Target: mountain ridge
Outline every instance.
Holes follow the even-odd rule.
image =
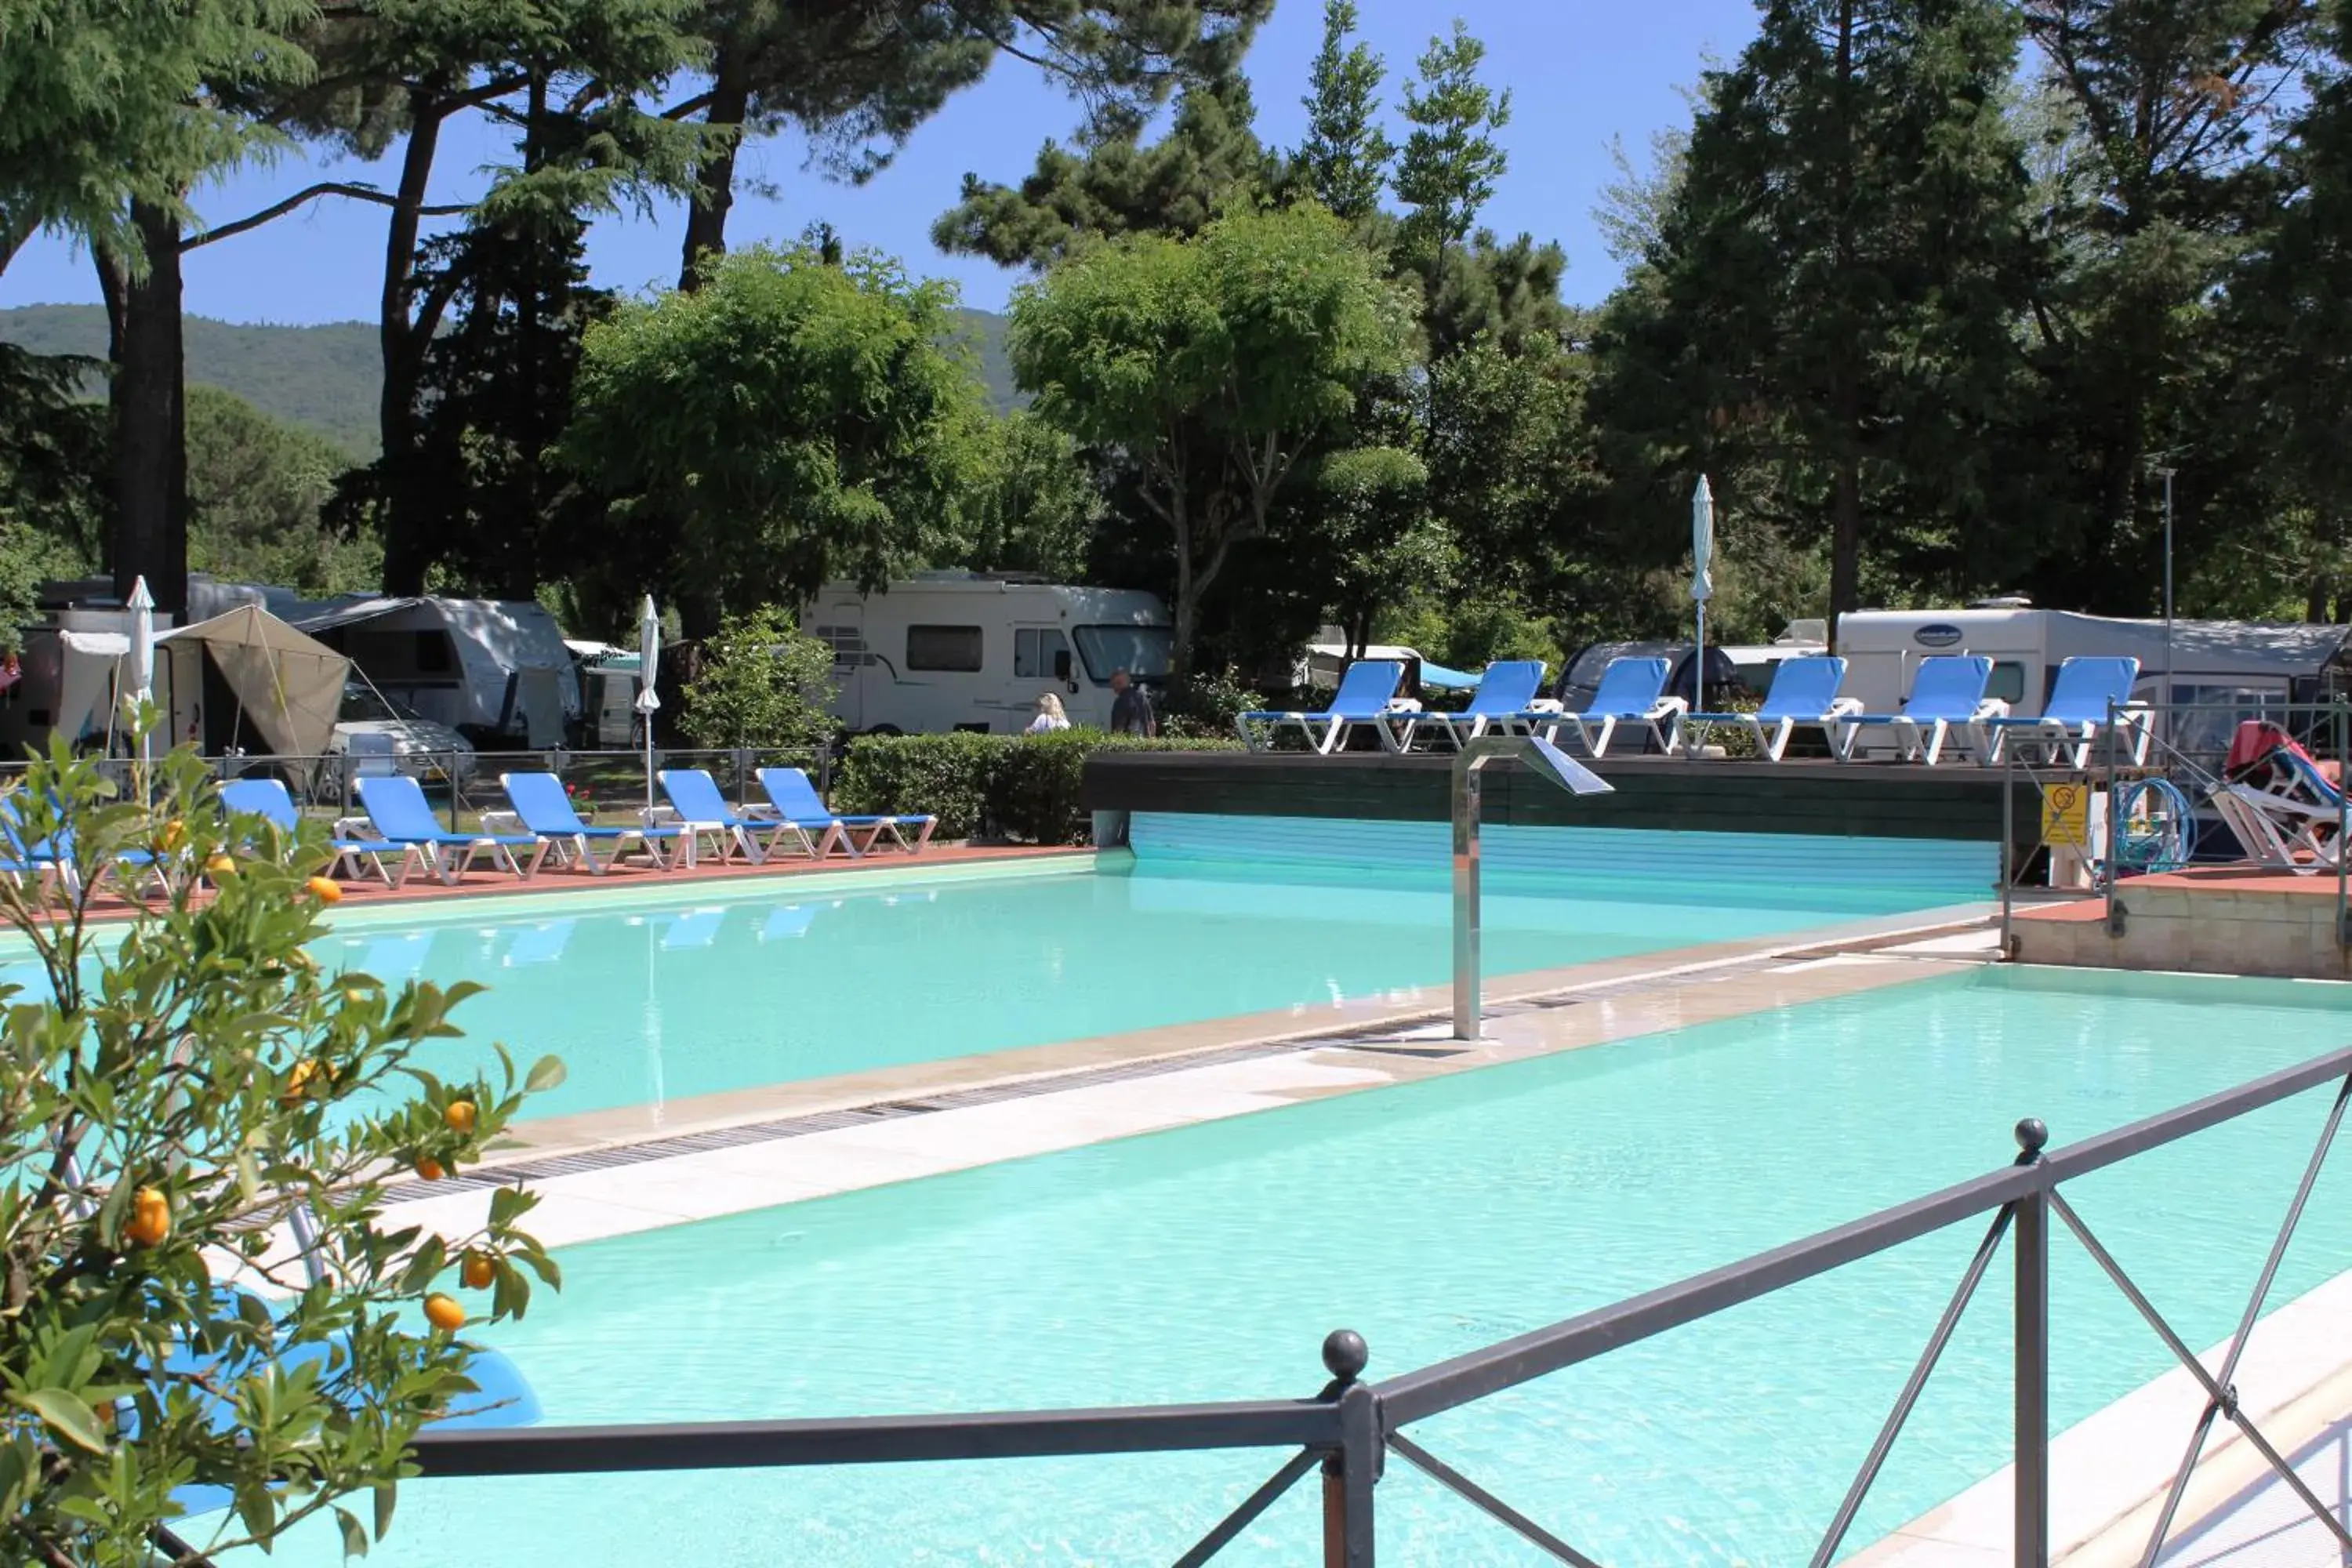
[[[315,431],[363,462],[377,451],[377,405],[381,376],[376,327],[359,321],[299,325],[234,323],[193,314],[184,317],[187,380],[231,392],[274,417]],[[0,340],[39,354],[75,354],[103,363],[108,352],[108,324],[102,306],[40,304],[0,310]],[[1002,412],[1025,402],[1014,386],[1003,342],[1006,318],[992,312],[963,308],[956,313],[970,329],[983,385],[992,405]]]

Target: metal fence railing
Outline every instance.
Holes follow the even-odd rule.
[[[653,1470],[792,1468],[1256,1448],[1283,1454],[1267,1480],[1174,1560],[1182,1568],[1208,1562],[1313,1469],[1321,1471],[1323,1560],[1328,1568],[1369,1568],[1375,1557],[1376,1485],[1388,1455],[1399,1457],[1556,1562],[1595,1568],[1594,1560],[1559,1531],[1506,1499],[1508,1478],[1472,1479],[1412,1433],[1421,1423],[1955,1226],[1984,1220],[1984,1234],[1810,1561],[1819,1568],[1833,1561],[1969,1306],[2006,1245],[2013,1280],[2013,1562],[2045,1564],[2050,1550],[2050,1249],[2053,1226],[2069,1232],[2206,1394],[2142,1561],[2152,1564],[2173,1531],[2182,1496],[2217,1421],[2228,1419],[2348,1552],[2352,1537],[2249,1416],[2232,1382],[2352,1095],[2351,1047],[2053,1152],[2040,1121],[2019,1121],[2013,1164],[1746,1259],[1380,1383],[1362,1381],[1369,1351],[1359,1335],[1337,1331],[1322,1347],[1329,1381],[1314,1397],[1126,1407],[694,1424],[456,1430],[424,1434],[414,1453],[424,1477],[513,1477]],[[2325,1085],[2336,1089],[2314,1148],[2218,1369],[2206,1367],[2063,1195],[2064,1184]],[[1479,1556],[1465,1543],[1455,1560]]]
[[[2295,702],[2261,695],[2240,700],[2113,708],[2087,758],[2029,759],[2014,744],[2004,750],[2004,859],[2000,889],[2002,951],[2011,953],[2014,898],[2043,850],[2014,818],[2015,798],[2022,785],[2078,790],[2101,807],[2095,822],[2087,821],[2079,853],[2094,873],[2090,890],[2102,901],[2107,931],[2121,936],[2129,917],[2125,894],[2139,871],[2177,869],[2188,858],[2135,861],[2133,827],[2147,826],[2129,807],[2152,800],[2145,786],[2159,782],[2178,792],[2178,803],[2158,802],[2158,812],[2186,810],[2193,820],[2181,826],[2200,863],[2227,865],[2232,858],[2213,846],[2233,842],[2239,859],[2279,869],[2274,847],[2245,844],[2235,819],[2221,815],[2213,802],[2233,783],[2226,774],[2231,744],[2240,724],[2252,719],[2273,722],[2324,767],[2337,769],[2332,805],[2319,800],[2295,814],[2318,848],[2297,862],[2305,874],[2332,873],[2335,888],[2335,927],[2338,944],[2352,950],[2352,870],[2343,848],[2352,838],[2352,805],[2341,784],[2352,749],[2352,704],[2343,698]]]

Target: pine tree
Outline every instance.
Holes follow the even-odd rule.
[[[1889,540],[1898,531],[1966,532],[1988,517],[1985,431],[2012,394],[2018,360],[2010,333],[2027,284],[2021,153],[2001,110],[2017,49],[2015,20],[1996,0],[1766,0],[1760,34],[1729,70],[1712,75],[1661,237],[1647,308],[1621,324],[1610,359],[1616,384],[1595,396],[1601,408],[1663,399],[1675,410],[1650,442],[1671,474],[1662,492],[1685,494],[1698,467],[1751,466],[1730,507],[1766,499],[1829,524],[1831,612],[1860,604],[1868,516]],[[1679,410],[1705,411],[1695,427]]]
[[[1312,67],[1310,92],[1301,100],[1308,111],[1308,133],[1295,157],[1297,170],[1307,191],[1328,210],[1350,224],[1363,224],[1378,211],[1396,148],[1377,121],[1385,62],[1364,43],[1348,44],[1358,25],[1358,10],[1352,0],[1326,0],[1324,41]]]
[[[1408,248],[1433,272],[1448,249],[1464,244],[1507,165],[1507,155],[1492,136],[1509,123],[1510,93],[1494,91],[1476,78],[1486,50],[1457,17],[1450,37],[1433,38],[1418,65],[1418,82],[1405,85],[1402,111],[1412,127],[1402,152],[1395,180],[1397,196],[1409,209],[1405,227]]]

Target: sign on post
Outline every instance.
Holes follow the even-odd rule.
[[[2042,787],[2042,842],[2044,846],[2088,849],[2089,846],[2089,808],[2091,786],[2081,784],[2049,784]]]

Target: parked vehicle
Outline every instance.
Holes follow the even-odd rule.
[[[1003,574],[924,574],[870,595],[844,583],[824,588],[802,614],[803,628],[835,649],[835,714],[853,732],[887,733],[966,731],[1015,734],[1027,726],[1042,692],[1057,691],[1073,724],[1108,728],[1112,706],[1111,676],[1119,668],[1148,687],[1164,683],[1171,668],[1172,632],[1165,604],[1150,593],[1051,584],[1039,577]]]
[[[345,687],[337,723],[326,746],[330,759],[341,759],[354,774],[366,770],[371,756],[386,758],[385,770],[401,773],[428,782],[467,781],[475,773],[476,748],[464,735],[373,690],[355,680]],[[321,783],[328,786],[339,782],[338,762],[329,761]]]

